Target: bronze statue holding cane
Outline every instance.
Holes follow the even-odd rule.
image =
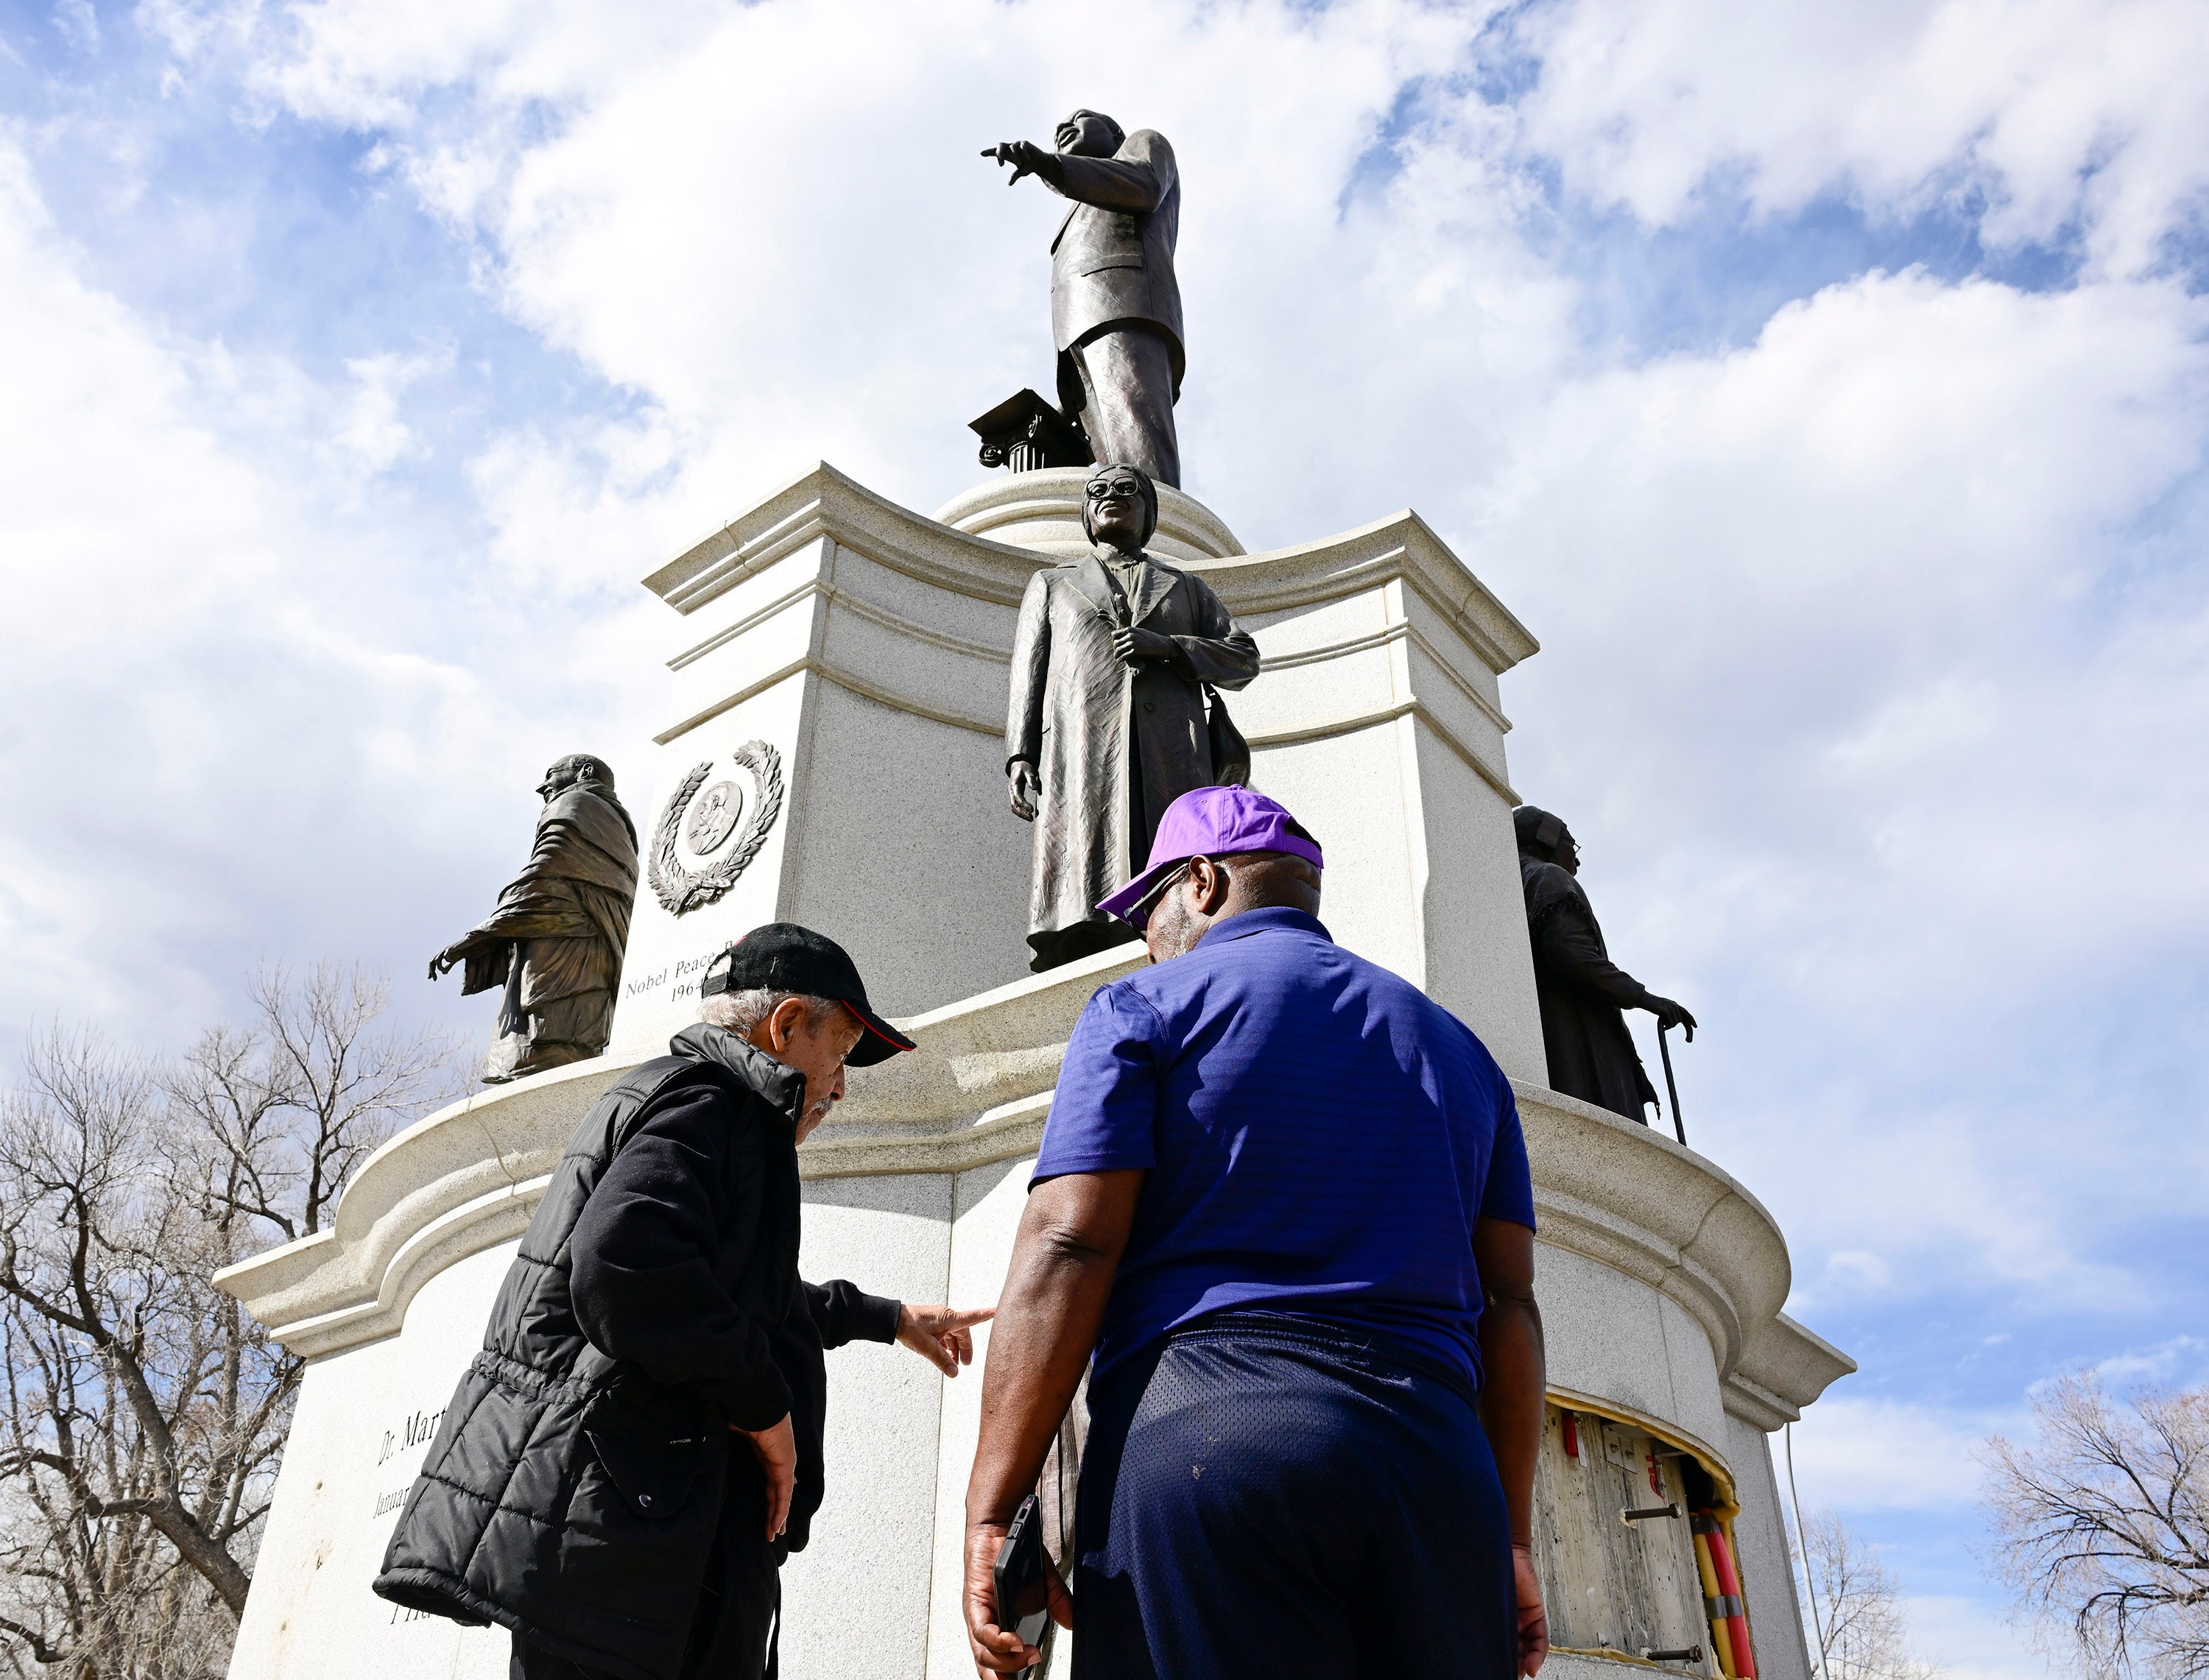
[[[1670,1085],[1670,1057],[1661,1034],[1674,1025],[1694,1028],[1694,1016],[1676,1001],[1654,994],[1611,961],[1586,894],[1577,880],[1580,859],[1576,840],[1562,820],[1538,807],[1521,806],[1514,814],[1550,1088],[1646,1124],[1645,1105],[1658,1101],[1623,1020],[1623,1009],[1641,1009],[1657,1015]]]

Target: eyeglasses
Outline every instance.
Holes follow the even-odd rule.
[[[1097,480],[1086,485],[1086,494],[1090,500],[1099,500],[1116,496],[1138,499],[1141,494],[1141,486],[1130,480]]]
[[[1153,885],[1123,916],[1140,931],[1146,928],[1148,918],[1166,894],[1188,874],[1197,858],[1192,856],[1168,872]],[[1230,872],[1223,863],[1215,858],[1211,860],[1215,871],[1223,876],[1229,876]]]

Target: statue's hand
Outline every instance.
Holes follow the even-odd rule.
[[[435,981],[461,962],[466,957],[466,940],[449,946],[435,955],[430,960],[429,967],[429,979]]]
[[[1040,794],[1039,780],[1034,765],[1022,758],[1013,762],[1008,772],[1009,802],[1013,813],[1022,821],[1033,821],[1038,814]]]
[[[1014,141],[984,148],[981,155],[1013,166],[1013,173],[1008,182],[1008,185],[1015,184],[1026,174],[1036,174],[1049,181],[1053,176],[1054,154],[1029,141]]]
[[[1172,659],[1178,650],[1172,639],[1159,633],[1135,627],[1117,627],[1113,631],[1114,656],[1130,666],[1144,660],[1164,660]]]
[[[1657,1015],[1661,1028],[1684,1027],[1690,1039],[1697,1024],[1694,1017],[1682,1005],[1673,1000],[1652,995],[1647,1007]]]

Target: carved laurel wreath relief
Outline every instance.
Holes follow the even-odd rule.
[[[780,756],[772,745],[756,739],[737,748],[730,756],[736,765],[749,772],[754,792],[748,802],[734,782],[720,781],[698,799],[714,764],[709,760],[695,767],[672,792],[659,819],[648,864],[649,882],[664,907],[677,916],[716,900],[731,888],[756,854],[779,814],[784,793]],[[733,833],[736,841],[719,860],[697,872],[686,868],[677,857],[677,842],[684,829],[686,814],[692,850],[701,857],[718,849]]]

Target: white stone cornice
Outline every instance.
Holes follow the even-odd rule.
[[[643,582],[679,611],[690,612],[823,533],[899,570],[959,594],[1016,606],[1038,562],[1038,553],[952,529],[880,497],[823,461],[646,576]]]
[[[1082,524],[1089,468],[1054,468],[1017,473],[995,474],[937,509],[935,520],[956,530],[1045,553],[1055,558],[1076,557],[1089,551]],[[1179,563],[1240,555],[1245,551],[1231,529],[1207,506],[1171,486],[1158,486],[1158,524],[1149,545],[1153,551]]]
[[[898,506],[822,462],[647,575],[647,585],[686,615],[823,533],[907,575],[976,599],[1016,605],[1040,552],[952,527]],[[1538,641],[1417,514],[1407,509],[1334,537],[1279,550],[1180,563],[1207,581],[1237,616],[1250,617],[1341,598],[1345,592],[1402,577],[1499,673],[1538,651]]]
[[[1405,717],[1417,717],[1456,756],[1513,805],[1520,802],[1501,768],[1470,744],[1420,699],[1411,696],[1383,705],[1267,730],[1253,728],[1244,732],[1254,750],[1332,738],[1388,724]]]
[[[1476,649],[1492,671],[1501,673],[1538,651],[1539,642],[1414,511],[1405,509],[1378,521],[1315,542],[1236,558],[1192,563],[1189,569],[1206,578],[1237,617],[1253,617],[1337,598],[1355,589],[1402,577]]]
[[[1716,1355],[1726,1409],[1767,1430],[1796,1417],[1833,1382],[1856,1369],[1854,1361],[1782,1313],[1792,1270],[1782,1232],[1763,1204],[1721,1167],[1653,1129],[1540,1087],[1514,1081],[1528,1144],[1542,1239],[1639,1279],[1685,1308],[1702,1327]]]

